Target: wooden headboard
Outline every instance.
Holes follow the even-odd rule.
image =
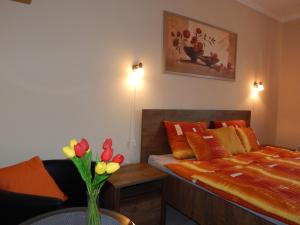
[[[245,110],[183,110],[161,109],[142,109],[142,120],[141,143],[141,162],[147,162],[148,156],[152,154],[155,155],[167,154],[171,153],[168,142],[165,130],[163,123],[164,120],[181,121],[207,121],[211,128],[211,121],[216,120],[220,120],[241,119],[246,121],[248,126],[250,126],[251,111]]]

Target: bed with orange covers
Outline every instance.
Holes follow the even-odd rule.
[[[165,165],[172,172],[166,180],[164,187],[164,201],[201,225],[258,225],[291,224],[300,224],[300,153],[270,146],[266,146],[260,150],[236,155],[229,157],[214,159],[206,161],[183,160]],[[186,121],[204,121],[238,119],[245,120],[249,127],[250,123],[251,111],[223,110],[157,110],[143,110],[142,119],[141,162],[147,162],[149,155],[163,155],[171,153],[163,124],[163,120]]]
[[[171,170],[182,177],[198,184],[226,199],[263,214],[271,216],[289,224],[300,224],[300,153],[273,147],[267,147],[255,152],[246,153],[227,158],[215,159],[207,161],[183,160],[181,162],[165,165]]]

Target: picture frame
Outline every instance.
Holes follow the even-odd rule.
[[[171,12],[164,11],[164,31],[163,38],[164,60],[164,68],[166,73],[193,76],[213,79],[217,79],[235,81],[236,66],[237,34],[215,26]]]

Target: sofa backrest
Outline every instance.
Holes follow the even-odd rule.
[[[74,207],[77,206],[86,206],[87,193],[85,184],[80,175],[76,167],[71,160],[65,159],[59,159],[57,160],[44,160],[43,162],[47,170],[52,177],[63,192],[68,196],[68,200],[66,201],[66,205]],[[91,168],[94,168],[94,161]]]

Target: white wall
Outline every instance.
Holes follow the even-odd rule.
[[[278,115],[277,122],[278,126],[277,131],[277,137],[276,141],[278,145],[285,146],[292,148],[297,148],[300,144],[300,131],[298,127],[300,124],[300,91],[299,87],[300,79],[299,67],[300,49],[299,41],[300,39],[300,19],[293,21],[289,22],[282,25],[282,53],[281,70],[279,80],[279,92]]]
[[[59,149],[72,137],[87,137],[96,151],[105,137],[113,137],[116,152],[126,153],[128,163],[138,161],[139,157],[141,108],[212,109],[253,109],[253,126],[264,143],[273,143],[275,139],[276,115],[277,71],[273,64],[277,59],[278,54],[277,50],[279,25],[278,23],[231,0],[44,0],[34,0],[30,6],[6,0],[0,0],[0,102],[1,106],[0,125],[0,147],[1,151],[0,166],[26,159],[34,155],[40,155],[43,159],[54,158],[64,158]],[[173,75],[163,73],[162,53],[163,9],[177,13],[238,33],[238,39],[236,81],[232,82]],[[137,92],[137,108],[135,138],[138,145],[132,149],[128,148],[132,91],[126,82],[128,69],[137,58],[141,58],[145,66],[144,87]],[[251,98],[251,86],[255,77],[264,81],[267,90],[255,99]]]

